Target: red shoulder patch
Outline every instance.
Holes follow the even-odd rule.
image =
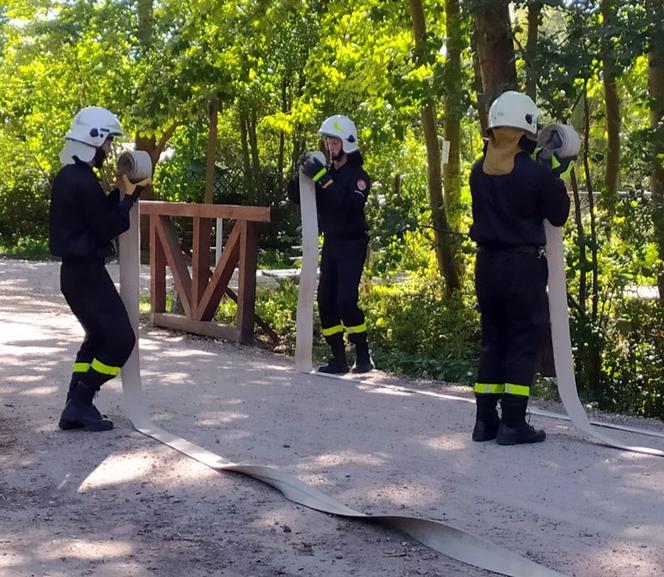
[[[361,179],[357,181],[357,185],[358,190],[362,191],[366,190],[367,186],[367,182],[365,180]]]

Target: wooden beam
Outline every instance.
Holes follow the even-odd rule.
[[[212,220],[206,218],[194,217],[193,236],[192,279],[192,300],[191,307],[193,311],[197,311],[200,300],[206,288],[208,283],[210,264],[210,244]]]
[[[257,236],[255,225],[246,221],[236,222],[236,227],[241,226],[242,233],[240,239],[239,271],[238,278],[238,300],[237,325],[240,332],[240,341],[244,344],[252,344],[254,331],[254,309],[256,290]]]
[[[270,222],[270,208],[266,207],[260,207],[233,205],[219,205],[182,203],[158,201],[146,201],[140,200],[141,214],[146,215],[178,216],[206,218],[214,219],[219,218],[234,220],[247,220],[255,222]]]
[[[166,259],[163,248],[158,235],[156,226],[157,216],[151,216],[149,224],[150,238],[149,237],[150,257],[150,288],[152,313],[158,313],[165,312],[166,298]]]
[[[167,313],[156,313],[151,315],[153,325],[210,337],[225,339],[237,342],[239,339],[239,332],[235,326],[218,324],[207,321],[200,321],[191,319],[184,316]]]
[[[165,253],[166,260],[172,272],[177,292],[180,296],[186,315],[192,317],[191,298],[191,279],[188,268],[178,242],[177,235],[172,222],[167,216],[159,216],[155,218],[155,226]]]
[[[211,320],[224,293],[239,259],[240,251],[241,222],[237,222],[233,228],[225,245],[221,258],[216,266],[214,271],[200,300],[193,319],[207,321]]]

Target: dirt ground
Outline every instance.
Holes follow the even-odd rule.
[[[234,462],[270,465],[281,468],[365,513],[397,513],[439,519],[572,577],[658,577],[664,574],[664,459],[623,452],[586,441],[563,421],[533,416],[532,422],[547,429],[547,443],[535,446],[507,447],[470,441],[474,410],[472,403],[424,394],[434,392],[468,397],[468,390],[443,383],[407,381],[376,372],[364,383],[294,373],[292,359],[259,350],[141,326],[142,382],[155,423]],[[115,421],[116,429],[107,433],[61,432],[56,428],[72,361],[82,335],[58,290],[58,264],[0,260],[0,577],[148,577],[205,577],[485,576],[489,573],[450,559],[395,532],[367,523],[330,516],[293,504],[269,487],[238,474],[218,473],[133,430],[123,411],[119,378],[104,386],[97,405]],[[664,440],[612,431],[608,433],[627,443],[664,448]],[[630,425],[664,430],[663,423],[617,416],[612,418]],[[411,392],[385,388],[382,384],[407,386]]]

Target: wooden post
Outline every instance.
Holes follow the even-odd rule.
[[[151,304],[153,313],[161,313],[165,312],[166,298],[166,259],[162,245],[158,238],[156,223],[158,216],[151,215],[149,218],[150,266],[150,282]]]
[[[210,246],[211,228],[212,220],[208,218],[194,217],[192,271],[192,311],[196,311],[193,316],[196,317],[198,307],[208,282],[210,265]]]
[[[240,251],[238,283],[238,328],[240,332],[240,343],[247,344],[253,343],[254,308],[256,289],[257,240],[255,224],[246,220],[241,223],[237,223],[236,227],[241,224],[243,228],[240,241]]]

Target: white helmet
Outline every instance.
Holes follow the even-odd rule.
[[[347,154],[357,151],[359,148],[357,142],[357,130],[354,123],[348,117],[341,115],[334,115],[327,118],[322,124],[319,130],[320,136],[326,136],[340,138],[342,143],[343,152]]]
[[[70,128],[65,137],[65,144],[60,153],[60,159],[63,164],[72,164],[75,156],[84,162],[90,162],[94,158],[97,148],[103,145],[108,137],[122,135],[122,128],[116,116],[105,108],[92,106],[81,109],[75,116]]]
[[[537,135],[537,121],[540,113],[537,107],[531,98],[525,94],[515,91],[507,91],[498,96],[491,105],[489,112],[489,119],[488,130],[500,127],[513,127],[522,129],[534,135]]]

